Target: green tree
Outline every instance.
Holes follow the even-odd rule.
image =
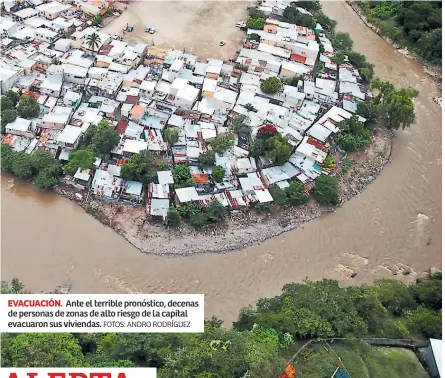
[[[81,349],[73,335],[65,333],[23,333],[11,338],[8,343],[8,350],[10,354],[11,366],[16,367],[84,367],[84,361]]]
[[[11,172],[16,176],[22,179],[27,179],[31,178],[34,172],[30,155],[23,153],[18,152],[13,154],[13,158],[12,163],[10,167]]]
[[[70,154],[68,163],[65,167],[65,172],[70,175],[73,176],[76,172],[79,167],[82,170],[91,169],[93,168],[95,159],[93,153],[89,150],[81,149],[74,151]]]
[[[214,166],[212,169],[212,177],[214,181],[218,182],[222,182],[226,174],[226,170],[221,166]]]
[[[265,19],[266,17],[266,15],[262,11],[255,7],[253,7],[249,9],[248,13],[250,18],[254,19],[258,19],[262,18]]]
[[[132,156],[130,160],[126,163],[121,165],[121,178],[124,180],[129,180],[141,182],[146,185],[153,181],[153,179],[157,171],[161,169],[154,163],[155,156],[152,151],[146,150],[142,150],[142,151]]]
[[[304,184],[301,184],[303,183],[296,181],[294,181],[290,183],[290,184],[285,190],[285,192],[291,205],[301,205],[305,204],[308,200],[310,196],[306,193]]]
[[[280,80],[276,77],[269,77],[261,83],[261,90],[265,93],[270,94],[274,94],[280,91],[282,84]]]
[[[266,150],[265,156],[277,164],[280,165],[284,164],[289,158],[292,153],[293,149],[285,136],[284,138],[281,134],[277,133],[269,138],[265,140]]]
[[[100,16],[95,16],[92,21],[92,25],[95,26],[96,26],[102,23],[103,21],[102,17]]]
[[[180,224],[181,218],[178,211],[173,207],[171,207],[168,209],[167,216],[167,226],[171,228],[177,228]]]
[[[249,38],[250,40],[254,40],[258,42],[262,41],[261,40],[260,34],[259,36],[257,33],[251,33],[250,35],[249,33]]]
[[[321,8],[320,2],[318,1],[303,0],[297,2],[297,6],[303,8],[307,10],[310,10],[319,11]]]
[[[40,112],[40,108],[38,103],[36,99],[31,95],[25,95],[20,98],[20,100],[17,109],[18,116],[22,118],[29,119],[38,117],[38,116]]]
[[[59,181],[59,178],[61,171],[60,167],[57,165],[52,165],[41,170],[37,176],[36,181],[35,179],[35,184],[42,189],[48,189],[53,188],[58,185]]]
[[[213,222],[215,223],[223,218],[225,214],[225,210],[223,206],[219,201],[215,199],[215,200],[212,201],[207,209],[207,217],[208,221]]]
[[[93,34],[88,35],[86,39],[86,43],[90,50],[98,50],[101,44],[101,40],[99,35],[95,33],[91,33]]]
[[[436,312],[421,306],[416,309],[412,311],[408,311],[406,315],[406,319],[404,322],[406,326],[410,332],[416,335],[420,335],[426,338],[431,338],[442,339],[442,319],[441,312]]]
[[[401,281],[388,279],[380,279],[376,281],[376,286],[378,289],[378,298],[384,307],[389,311],[395,315],[401,315],[404,311],[416,309],[417,305],[412,293],[407,285]]]
[[[12,163],[14,159],[15,152],[10,145],[2,143],[0,143],[1,163],[1,169],[10,171],[12,166]]]
[[[247,116],[243,115],[240,115],[233,118],[230,123],[230,130],[234,133],[238,135],[243,134],[249,134],[250,132],[250,128],[248,125],[249,120]]]
[[[249,29],[261,30],[263,29],[265,24],[265,20],[263,18],[259,18],[253,19],[255,18],[250,18],[247,20],[246,27]]]
[[[222,154],[230,149],[234,147],[235,136],[233,134],[229,133],[225,133],[223,134],[219,134],[214,138],[210,139],[210,144],[213,150],[217,153]]]
[[[189,165],[187,164],[176,164],[173,168],[172,173],[176,188],[187,187],[194,186],[194,181],[191,175]]]
[[[198,213],[191,215],[190,220],[191,225],[195,228],[198,229],[202,229],[207,223],[208,218],[206,214],[202,212],[198,212]]]
[[[325,30],[329,32],[329,31],[334,30],[337,23],[336,21],[332,20],[323,13],[324,12],[319,11],[316,17],[317,22],[321,24]]]
[[[1,114],[1,127],[2,133],[5,133],[5,126],[10,123],[15,121],[17,117],[17,110],[15,109],[6,109],[8,110],[3,110]]]
[[[51,166],[55,165],[57,162],[50,152],[46,150],[39,150],[34,152],[31,156],[31,161],[32,165],[35,170],[39,171]]]
[[[338,126],[341,132],[337,137],[338,142],[341,148],[347,152],[352,152],[363,148],[364,147],[369,145],[371,141],[371,135],[369,129],[366,128],[363,122],[359,121],[358,116],[354,116],[349,119],[340,122]]]
[[[203,152],[198,156],[198,165],[201,169],[213,166],[215,163],[215,152],[210,150],[207,150]]]
[[[334,177],[326,175],[320,175],[315,181],[315,185],[314,198],[320,203],[324,205],[334,205],[338,204],[339,200],[339,193],[338,182]]]
[[[396,129],[409,127],[413,123],[415,122],[415,112],[413,99],[418,96],[418,91],[413,88],[404,88],[397,90],[394,85],[388,82],[385,82],[378,78],[376,78],[372,83],[372,88],[378,91],[378,95],[375,97],[374,102],[379,108],[379,119],[383,124],[389,128]]]
[[[24,285],[18,278],[14,278],[11,280],[11,284],[10,284],[6,281],[2,280],[1,283],[1,294],[30,294],[30,292],[26,290]]]
[[[316,24],[315,20],[314,19],[311,15],[306,14],[299,11],[294,7],[290,6],[287,6],[283,12],[282,18],[284,22],[287,22],[293,24],[310,28],[315,28]]]
[[[286,192],[280,188],[275,184],[269,188],[269,191],[274,200],[275,203],[279,205],[286,205],[288,202],[288,198]]]
[[[180,131],[179,127],[170,127],[165,130],[165,136],[170,145],[173,145],[179,141]]]
[[[353,46],[353,42],[348,33],[338,32],[337,33],[333,33],[330,35],[330,39],[333,47],[338,50],[351,51]]]
[[[370,129],[373,128],[377,121],[379,117],[379,107],[371,101],[360,101],[357,105],[357,112],[355,113],[366,119],[365,124],[369,130]]]
[[[11,90],[8,90],[5,94],[5,96],[11,100],[13,107],[15,107],[19,101],[20,99],[20,94],[15,92]]]
[[[0,101],[0,108],[2,112],[6,110],[14,108],[13,107],[13,103],[11,100],[11,99],[6,96],[1,96]]]
[[[110,153],[118,144],[120,140],[120,136],[118,132],[111,127],[109,123],[103,118],[97,125],[91,125],[86,132],[84,139],[83,144],[89,147],[96,155],[104,156]]]

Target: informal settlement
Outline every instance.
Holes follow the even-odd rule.
[[[96,159],[95,168],[83,171],[79,168],[74,177],[64,176],[62,181],[88,191],[97,198],[113,201],[130,201],[147,206],[147,215],[165,219],[169,206],[192,202],[204,207],[216,198],[225,208],[237,208],[274,201],[268,189],[273,184],[285,189],[291,180],[299,180],[310,190],[316,177],[331,173],[323,168],[323,163],[333,145],[333,137],[340,132],[337,124],[353,115],[359,103],[369,95],[357,70],[348,63],[337,64],[330,60],[335,52],[319,24],[314,30],[279,21],[279,11],[287,5],[275,0],[272,8],[266,0],[261,8],[271,13],[262,30],[247,30],[247,39],[237,56],[229,62],[210,58],[203,62],[187,52],[142,44],[130,45],[91,26],[88,15],[102,14],[108,3],[97,0],[70,4],[31,0],[34,6],[18,9],[15,3],[4,2],[6,13],[0,24],[2,50],[1,61],[1,91],[14,90],[22,95],[32,94],[40,104],[40,116],[30,120],[19,118],[8,124],[1,142],[8,143],[16,150],[31,154],[38,149],[48,150],[58,159],[66,162],[88,128],[105,118],[120,133],[120,142],[107,159]],[[220,134],[229,133],[231,120],[243,114],[250,131],[247,136],[235,137],[232,148],[215,156],[215,164],[224,167],[226,174],[222,181],[213,179],[211,168],[198,168],[198,156],[212,148],[209,142]],[[284,164],[278,165],[264,157],[255,158],[248,152],[259,131],[272,126],[293,145],[293,152]],[[145,150],[152,151],[168,168],[157,173],[157,178],[146,187],[141,182],[121,180],[121,168],[133,155]],[[176,188],[172,172],[173,165],[187,163],[194,183],[188,187]],[[285,83],[287,79],[298,77],[296,85],[283,84],[279,92],[271,95],[261,91],[261,82],[275,76]],[[170,145],[165,138],[165,130],[176,126],[180,131],[178,141]],[[86,38],[94,33],[99,36],[99,43],[91,48]],[[256,40],[249,39],[251,34],[257,34]]]

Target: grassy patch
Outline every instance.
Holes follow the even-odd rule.
[[[380,377],[403,378],[407,377],[424,378],[430,377],[424,369],[413,352],[409,349],[380,347],[372,347],[364,343],[352,342],[350,343],[336,343],[330,344],[332,350],[324,343],[313,344],[301,352],[297,360],[294,365],[299,378],[330,378],[337,366],[336,355],[340,357],[351,377],[356,378],[375,378]]]

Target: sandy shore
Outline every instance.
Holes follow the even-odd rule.
[[[235,27],[236,22],[246,19],[248,2],[232,1],[146,1],[137,1],[129,4],[120,17],[115,18],[100,31],[113,35],[117,33],[123,36],[123,40],[128,43],[133,44],[141,42],[167,48],[183,49],[196,55],[202,60],[209,58],[227,60],[234,57],[245,37],[244,33]],[[127,25],[135,27],[132,32],[123,34],[123,30]],[[145,33],[146,27],[156,28],[156,34]],[[222,47],[218,45],[221,40],[228,42]],[[122,10],[125,5],[118,3],[118,7]]]
[[[144,207],[136,207],[99,201],[90,198],[89,203],[78,203],[104,224],[112,228],[142,252],[160,255],[189,255],[210,252],[227,252],[256,244],[296,228],[301,227],[304,223],[335,210],[335,207],[326,207],[318,205],[314,200],[303,206],[287,208],[276,207],[271,214],[259,213],[253,211],[232,211],[228,219],[216,228],[203,231],[197,231],[184,223],[179,230],[170,230],[161,224],[146,218]],[[370,147],[359,153],[348,156],[355,161],[347,173],[341,174],[343,162],[338,164],[336,169],[340,178],[340,198],[342,204],[361,192],[374,180],[390,160],[393,135],[386,130],[377,132]],[[64,187],[66,197],[74,200],[74,192],[68,188]],[[57,188],[58,193],[62,188]]]

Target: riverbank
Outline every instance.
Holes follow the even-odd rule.
[[[434,65],[426,61],[415,53],[407,48],[401,46],[382,34],[379,28],[368,20],[366,16],[360,8],[355,1],[350,0],[346,0],[346,4],[350,6],[350,7],[358,16],[362,20],[364,24],[372,30],[385,41],[395,48],[397,52],[398,52],[407,58],[415,60],[422,64],[425,73],[432,77],[435,81],[440,89],[442,86],[442,71],[440,66]],[[441,100],[436,102],[441,106]]]
[[[70,187],[60,186],[55,191],[72,200],[84,208],[86,212],[93,216],[103,224],[111,228],[143,253],[167,256],[183,256],[210,252],[221,253],[237,250],[257,244],[291,230],[301,227],[306,223],[336,210],[336,207],[321,206],[312,199],[307,205],[296,207],[282,207],[276,206],[271,213],[260,213],[250,209],[231,211],[226,220],[217,227],[199,231],[184,223],[176,230],[169,229],[160,223],[146,218],[145,207],[100,201],[90,197],[85,193],[79,192],[85,200],[79,201],[75,195],[76,191]],[[371,145],[362,151],[350,155],[337,164],[336,173],[340,183],[340,203],[344,203],[360,194],[381,172],[386,164],[390,162],[393,134],[388,129],[379,129],[373,138]],[[346,172],[342,171],[345,164],[349,164],[350,168]]]

